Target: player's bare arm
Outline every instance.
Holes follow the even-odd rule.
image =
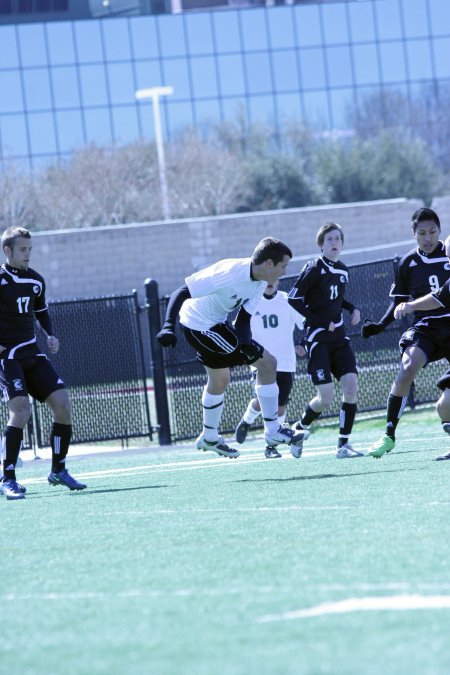
[[[395,319],[399,320],[416,311],[423,311],[435,309],[442,307],[441,303],[431,294],[429,294],[413,301],[400,303],[395,309],[394,312]]]

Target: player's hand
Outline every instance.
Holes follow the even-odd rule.
[[[168,328],[163,328],[157,335],[156,337],[159,343],[163,347],[168,347],[170,346],[174,348],[177,342],[177,338],[173,330]]]
[[[53,336],[49,336],[47,339],[47,346],[51,354],[55,354],[58,352],[59,348],[59,341],[57,337]]]
[[[304,347],[301,345],[296,345],[294,348],[297,356],[299,357],[303,357],[306,355],[306,351]]]
[[[361,318],[359,309],[357,309],[355,308],[351,316],[351,325],[355,326],[356,325],[360,322]]]
[[[328,329],[329,332],[334,332],[335,328],[336,327],[334,322],[330,322]]]
[[[372,336],[379,334],[385,330],[385,326],[380,322],[374,322],[366,319],[363,324],[361,329],[361,333],[362,337],[366,339]]]
[[[413,312],[413,310],[410,303],[406,302],[402,303],[401,303],[395,307],[394,311],[394,315],[395,319],[399,320],[403,318],[407,315]]]

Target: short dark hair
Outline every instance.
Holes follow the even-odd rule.
[[[326,234],[334,230],[340,231],[342,243],[344,242],[344,236],[342,228],[339,224],[332,222],[328,222],[319,229],[316,236],[316,241],[317,245],[321,248],[323,247],[324,239]]]
[[[272,237],[266,237],[259,242],[252,255],[252,262],[256,264],[260,264],[270,259],[275,265],[283,261],[284,256],[292,257],[292,252],[288,246],[280,240]]]
[[[1,242],[2,249],[3,251],[7,245],[11,250],[14,248],[14,243],[17,238],[24,238],[31,239],[31,234],[26,228],[14,226],[11,226],[4,231],[2,235]]]
[[[420,208],[415,211],[411,219],[411,223],[414,234],[421,223],[427,221],[433,221],[441,232],[441,227],[439,218],[435,211],[429,208]]]

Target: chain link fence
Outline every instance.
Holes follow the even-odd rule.
[[[152,427],[150,419],[149,393],[144,361],[142,331],[139,317],[141,309],[138,305],[136,292],[129,295],[67,301],[51,303],[50,308],[54,330],[60,341],[60,351],[49,358],[68,388],[73,408],[73,432],[72,443],[85,443],[147,436],[151,441]],[[48,446],[52,420],[48,407],[33,400],[31,419],[25,431],[24,448]],[[7,405],[2,405],[0,410],[2,429],[6,425],[8,414]],[[47,353],[44,337],[38,326],[38,340],[42,353]]]
[[[178,329],[178,342],[176,348],[163,350],[162,360],[164,376],[164,390],[171,441],[181,441],[195,438],[201,430],[201,395],[205,382],[205,372],[203,366],[195,359],[195,354]],[[347,329],[357,360],[359,375],[358,411],[363,412],[381,410],[385,408],[390,387],[398,371],[400,362],[399,339],[407,327],[408,321],[394,322],[380,335],[364,340],[360,334],[361,325],[351,327],[348,312],[344,312]],[[360,309],[362,319],[379,320],[386,310],[389,303],[389,291],[393,281],[398,259],[379,261],[351,266],[348,299]],[[225,434],[233,433],[249,401],[255,395],[250,379],[250,369],[244,366],[231,369],[231,382],[225,394],[225,403],[221,423],[221,432]],[[447,367],[447,361],[439,361],[431,364],[420,372],[410,392],[409,405],[413,408],[417,403],[435,402],[439,393],[435,382]],[[307,374],[305,358],[297,360],[296,378],[287,409],[287,419],[292,422],[299,419],[306,404],[314,394],[314,388]],[[339,413],[341,402],[340,384],[335,383],[335,397],[333,405],[323,413],[322,418],[336,417]],[[159,300],[159,314],[150,328],[155,335],[164,318],[168,297]],[[296,276],[282,278],[280,285],[281,290],[289,290],[296,280]],[[260,417],[255,423],[255,428],[262,428]],[[155,342],[154,353],[161,351]],[[160,394],[155,384],[155,397]]]

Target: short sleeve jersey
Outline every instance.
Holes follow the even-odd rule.
[[[444,243],[440,242],[435,250],[429,255],[425,254],[418,248],[414,249],[405,255],[400,261],[395,281],[390,290],[390,297],[404,302],[410,297],[416,299],[433,292],[437,292],[450,276],[450,265],[449,260],[445,253]],[[442,317],[446,313],[441,309],[425,311],[419,311],[414,314],[414,321],[426,317]]]
[[[431,294],[441,305],[444,310],[447,310],[447,318],[450,318],[449,309],[450,311],[450,279],[448,279],[439,290]]]
[[[278,290],[274,296],[268,297],[263,296],[256,311],[251,318],[251,330],[253,339],[266,348],[277,360],[277,371],[284,372],[296,372],[296,354],[294,348],[293,333],[296,325],[299,329],[303,329],[303,317],[289,304],[287,293]]]
[[[45,294],[45,282],[42,276],[33,269],[20,270],[5,263],[0,268],[0,344],[8,349],[8,353],[1,357],[13,358],[28,355],[36,352],[36,340],[34,314],[47,310]]]
[[[340,261],[333,261],[322,256],[310,261],[305,265],[289,295],[291,299],[302,298],[306,307],[319,316],[325,327],[310,326],[306,317],[305,326],[308,340],[312,339],[320,341],[333,342],[345,336],[345,331],[342,313],[342,306],[349,278],[348,267]],[[327,328],[331,322],[335,323],[336,330],[330,333]]]
[[[267,286],[267,282],[254,280],[251,276],[251,257],[243,259],[225,259],[187,277],[185,281],[192,297],[183,303],[180,312],[180,322],[187,327],[196,330],[207,330],[216,324],[225,322],[231,312],[243,306],[249,314],[254,314]]]

